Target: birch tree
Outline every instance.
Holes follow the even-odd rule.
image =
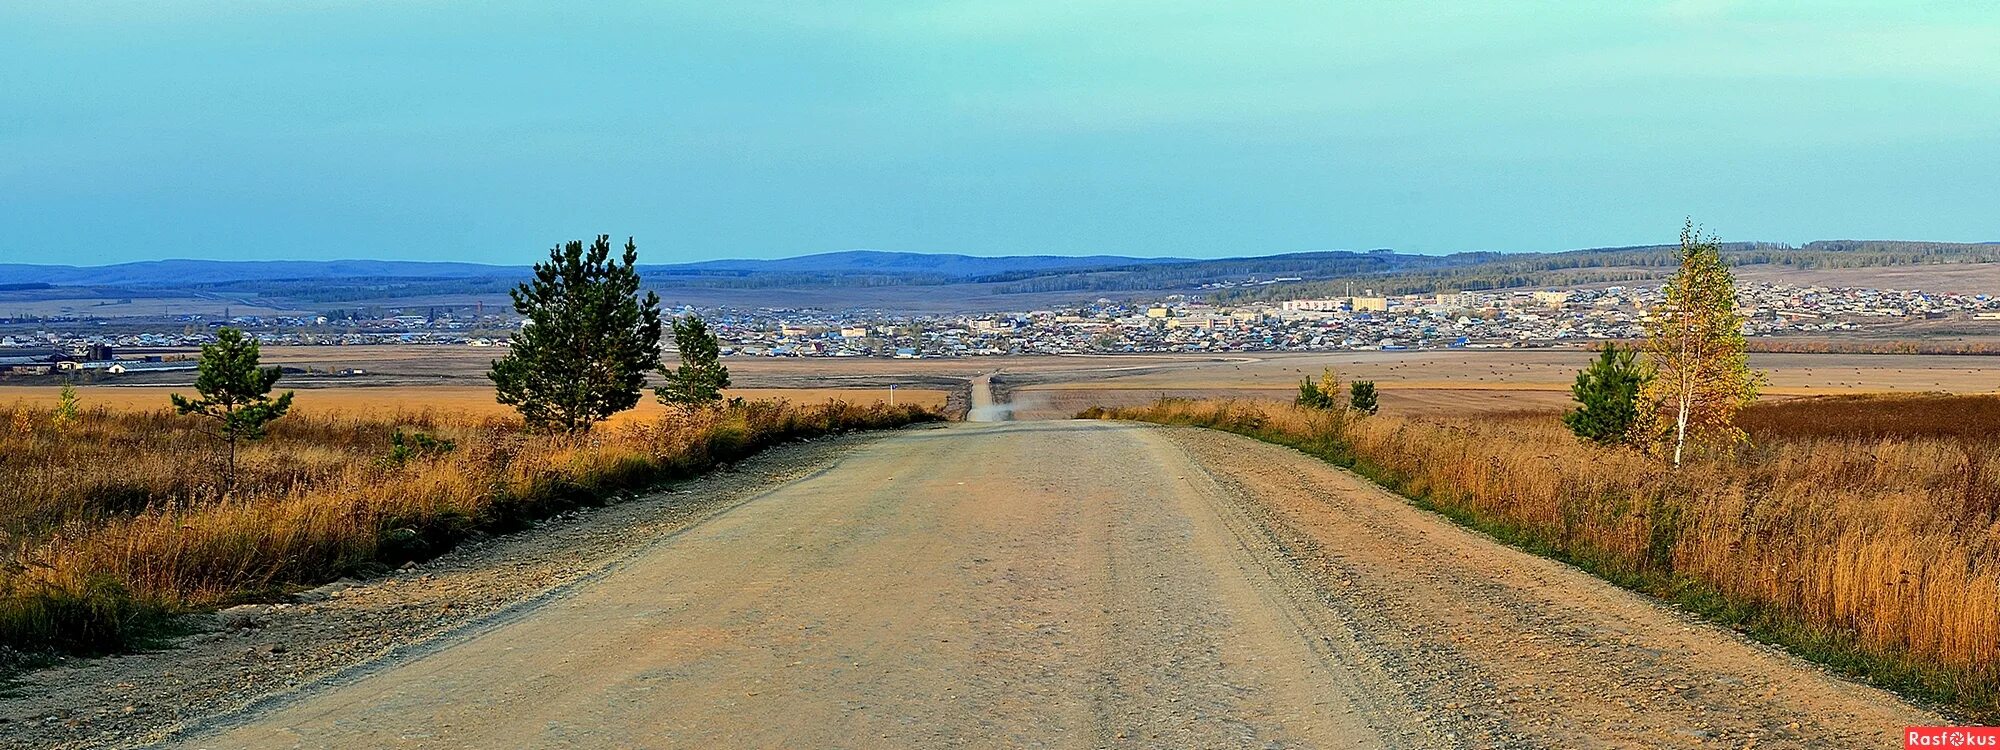
[[[1754,399],[1760,378],[1748,368],[1742,316],[1736,309],[1733,276],[1722,261],[1714,237],[1704,237],[1690,220],[1681,231],[1680,269],[1663,287],[1663,300],[1649,318],[1646,351],[1655,375],[1640,391],[1640,417],[1636,432],[1655,455],[1669,456],[1676,467],[1690,451],[1710,451],[1731,448],[1747,442],[1747,435],[1734,423],[1738,411]]]

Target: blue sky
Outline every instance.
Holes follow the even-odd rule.
[[[599,233],[637,236],[647,262],[790,255],[855,248],[921,251],[1212,256],[1380,246],[1418,252],[1546,250],[1670,241],[1689,214],[1727,239],[1885,238],[2000,241],[2000,10],[1985,2],[1177,2],[1173,0],[985,0],[962,2],[445,3],[427,0],[37,1],[0,5],[0,261],[94,263],[156,258],[385,258],[527,263],[556,241]]]

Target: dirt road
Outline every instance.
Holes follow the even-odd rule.
[[[1563,566],[1499,546],[1300,454],[1218,433],[1103,422],[1002,422],[905,433],[863,445],[834,465],[634,551],[624,562],[480,630],[218,721],[180,744],[199,748],[369,748],[1458,747],[1893,747],[1902,725],[1941,721],[1882,692],[1843,682]]]
[[[1009,407],[997,401],[993,390],[991,373],[981,373],[969,379],[969,409],[965,419],[970,422],[987,422],[1006,421],[1011,418]]]

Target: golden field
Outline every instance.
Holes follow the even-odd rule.
[[[0,521],[0,668],[9,650],[95,652],[124,647],[156,630],[174,613],[223,605],[434,555],[471,533],[505,531],[540,516],[730,463],[775,443],[851,430],[888,428],[943,418],[938,411],[917,405],[769,400],[658,420],[635,415],[577,436],[529,433],[514,419],[430,400],[410,409],[391,408],[370,393],[339,407],[318,407],[301,394],[299,411],[274,422],[266,438],[245,445],[236,492],[224,493],[216,442],[201,421],[169,412],[161,395],[152,408],[111,408],[91,389],[78,419],[66,424],[52,408],[0,400]]]
[[[188,419],[165,414],[166,394],[189,388],[104,381],[78,388],[86,419],[71,429],[50,426],[56,387],[0,385],[0,525],[12,561],[0,586],[0,636],[19,644],[50,637],[50,623],[93,623],[64,635],[84,650],[119,641],[149,614],[218,604],[372,565],[408,552],[381,546],[382,534],[401,531],[438,540],[624,487],[690,471],[785,436],[933,418],[962,378],[991,373],[1020,418],[1065,418],[1091,406],[1123,407],[1139,417],[1160,397],[1241,402],[1226,413],[1268,413],[1278,426],[1300,379],[1327,367],[1380,384],[1383,414],[1350,434],[1358,465],[1386,467],[1385,480],[1451,508],[1529,529],[1574,556],[1603,555],[1611,572],[1670,573],[1782,616],[1851,635],[1875,654],[1901,649],[1956,674],[1991,678],[1991,654],[1967,639],[1996,636],[1993,601],[1975,611],[1963,591],[1994,591],[1990,511],[1994,441],[1952,433],[1900,434],[1859,416],[1831,428],[1824,398],[1784,413],[1786,400],[1831,393],[1992,392],[2000,383],[1985,356],[1753,354],[1752,366],[1771,374],[1767,400],[1745,416],[1761,447],[1752,462],[1700,468],[1716,485],[1676,501],[1690,524],[1668,558],[1638,556],[1651,502],[1689,488],[1663,484],[1630,456],[1575,445],[1551,417],[1569,404],[1568,385],[1592,354],[1582,349],[1223,355],[1047,356],[921,360],[729,358],[738,397],[766,402],[721,422],[673,422],[649,397],[583,442],[522,433],[483,377],[491,351],[457,347],[269,347],[265,361],[309,370],[279,382],[298,391],[295,413],[246,451],[245,493],[215,498],[210,443]],[[455,442],[457,450],[388,468],[389,438],[398,428]],[[1969,423],[1960,402],[1898,400],[1893,425]],[[1886,590],[1861,575],[1868,564],[1925,571],[1922,584]],[[1754,572],[1791,558],[1816,566],[1781,581]],[[1959,610],[1934,611],[1944,586],[1960,586]],[[881,406],[896,383],[899,410]],[[1708,507],[1739,514],[1709,518]],[[1884,541],[1904,533],[1912,546]],[[353,367],[366,376],[329,375]]]
[[[1280,353],[1049,355],[918,359],[725,357],[740,395],[781,398],[783,392],[808,391],[801,400],[817,401],[822,394],[863,401],[884,398],[890,385],[898,386],[899,397],[925,390],[939,394],[918,397],[936,400],[971,377],[989,373],[1023,406],[1016,414],[1044,418],[1064,417],[1092,404],[1140,405],[1163,395],[1289,400],[1299,380],[1330,366],[1350,378],[1376,381],[1387,409],[1438,412],[1560,409],[1573,378],[1593,355],[1584,345],[1571,348]],[[311,392],[379,388],[413,389],[410,396],[394,395],[398,408],[408,399],[427,400],[432,393],[456,406],[492,407],[486,370],[497,349],[460,346],[379,345],[375,346],[272,346],[263,348],[263,361],[309,372],[289,374],[279,385]],[[1885,392],[1992,393],[2000,390],[2000,358],[1935,354],[1752,353],[1751,366],[1770,375],[1767,397]],[[9,400],[10,388],[0,379],[0,404]],[[328,373],[357,369],[365,375],[339,376]],[[119,385],[140,381],[106,379],[102,385]]]
[[[1026,418],[1062,418],[1092,406],[1131,407],[1147,405],[1161,397],[1291,402],[1301,378],[1316,377],[1329,366],[1348,380],[1375,380],[1384,412],[1398,414],[1459,415],[1560,410],[1570,406],[1569,387],[1593,355],[1582,349],[1247,354],[1241,358],[1126,371],[1118,375],[1049,382],[1043,373],[1028,371],[1029,381],[1011,390],[1017,415]],[[1761,393],[1768,400],[1835,394],[1943,392],[1971,394],[2000,392],[2000,359],[1985,356],[1753,353],[1750,364],[1771,379]],[[1002,380],[1014,370],[1001,369]]]
[[[388,413],[434,413],[481,418],[513,415],[513,408],[496,402],[491,386],[453,385],[403,387],[341,387],[297,389],[294,408],[297,413],[360,416]],[[80,386],[77,393],[82,406],[124,410],[150,410],[166,407],[169,393],[194,394],[190,386]],[[857,404],[888,403],[890,396],[887,389],[861,388],[762,389],[728,389],[727,396],[752,400],[779,400],[801,404],[814,404],[834,400]],[[0,386],[0,406],[18,403],[32,407],[51,407],[59,401],[60,386]],[[614,416],[613,424],[655,421],[669,411],[648,393],[635,408]],[[947,394],[942,390],[897,388],[895,402],[929,408],[942,408]],[[281,380],[276,390],[285,390],[286,382]]]
[[[1362,352],[1013,356],[925,359],[726,357],[737,386],[731,395],[815,402],[831,397],[861,403],[886,400],[889,384],[898,385],[897,398],[928,406],[943,406],[949,391],[975,375],[992,374],[1008,393],[1016,419],[1065,418],[1089,406],[1141,406],[1162,397],[1244,399],[1289,402],[1299,381],[1331,366],[1348,378],[1377,381],[1384,410],[1400,414],[1476,414],[1559,410],[1569,405],[1568,387],[1592,355],[1583,348]],[[496,349],[458,346],[265,346],[264,361],[311,372],[288,375],[279,386],[299,389],[301,410],[439,409],[480,414],[506,414],[492,399],[485,372]],[[1987,393],[2000,391],[2000,358],[1952,355],[1752,353],[1752,366],[1770,375],[1764,398],[1887,392]],[[83,389],[85,404],[153,408],[172,388],[107,381]],[[0,403],[53,404],[54,387],[11,386],[0,380]],[[649,400],[624,419],[656,417],[660,408]],[[365,370],[365,376],[337,377],[326,373],[350,369]]]
[[[1755,443],[1743,453],[1705,459],[1675,472],[1631,449],[1599,446],[1575,439],[1551,414],[1356,417],[1269,402],[1168,400],[1140,407],[1089,410],[1085,415],[1218,428],[1296,447],[1353,469],[1440,512],[1513,543],[1576,563],[1622,584],[1661,596],[1849,672],[1948,704],[1977,718],[2000,719],[2000,396],[1874,396],[1801,399],[1752,407],[1741,418]]]
[[[1458,389],[1565,390],[1595,354],[1587,348],[1562,349],[1464,350],[1243,355],[1242,361],[1219,361],[1196,367],[1134,373],[1123,377],[1049,385],[1053,388],[1096,388],[1139,389],[1154,388],[1290,390],[1304,377],[1316,377],[1324,367],[1332,367],[1349,379],[1375,380],[1384,389]],[[1752,353],[1749,366],[1769,375],[1768,393],[1787,395],[1819,395],[1852,392],[1944,391],[1962,393],[2000,392],[2000,358],[1950,355]]]
[[[963,378],[1000,369],[1021,372],[1078,373],[1116,367],[1120,371],[1151,368],[1176,369],[1202,365],[1215,358],[1198,356],[1141,354],[1137,355],[1014,356],[914,359],[727,356],[723,360],[737,385],[748,388],[847,387],[850,381],[874,385],[900,382],[905,388],[940,378]],[[419,345],[375,345],[367,346],[267,346],[262,349],[263,363],[323,372],[364,368],[369,379],[382,378],[411,383],[485,385],[488,366],[503,350],[476,347]]]

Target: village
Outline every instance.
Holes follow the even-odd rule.
[[[1220,305],[1193,294],[1140,301],[1100,300],[1068,308],[976,315],[914,315],[861,310],[671,308],[669,314],[699,314],[710,320],[727,356],[928,358],[1037,354],[1379,350],[1540,347],[1642,337],[1648,310],[1660,302],[1657,285],[1545,290],[1457,291],[1423,295],[1378,296],[1364,289],[1357,295]],[[345,311],[332,316],[179,316],[172,331],[137,329],[103,332],[101,322],[87,320],[38,321],[32,331],[15,321],[0,338],[0,376],[112,376],[194,369],[188,352],[209,340],[214,326],[238,326],[268,345],[352,346],[401,345],[503,347],[519,319],[483,309],[429,309],[418,311],[391,310],[372,318]],[[1838,335],[1912,321],[1945,320],[2000,327],[2000,296],[1750,282],[1738,286],[1738,302],[1748,336]]]
[[[1592,289],[1446,293],[1388,297],[1369,294],[1223,306],[1187,294],[1139,304],[1102,299],[1076,308],[978,316],[895,317],[827,314],[808,310],[722,311],[712,319],[730,353],[755,356],[944,357],[1037,354],[1371,350],[1537,347],[1593,340],[1621,340],[1641,338],[1648,309],[1660,302],[1659,286]],[[1738,288],[1748,336],[1838,334],[1902,321],[1952,319],[2000,322],[2000,297],[1747,282]]]

